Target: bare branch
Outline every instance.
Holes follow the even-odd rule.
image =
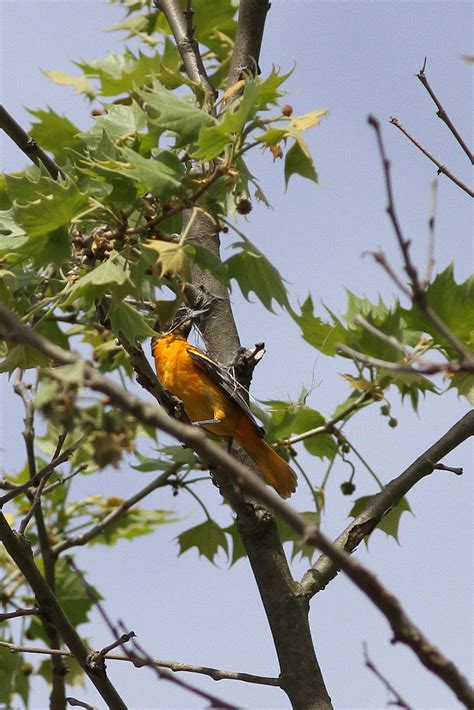
[[[422,145],[403,125],[397,117],[390,117],[390,123],[398,128],[422,153],[432,162],[438,167],[437,174],[443,174],[469,195],[474,198],[474,191],[456,176],[437,158]]]
[[[18,609],[13,612],[5,613],[0,613],[0,623],[4,621],[16,618],[28,616],[32,616],[39,615],[40,611],[38,607],[34,607],[32,608]]]
[[[351,553],[356,549],[365,536],[370,534],[388,511],[397,505],[410,489],[426,476],[431,474],[437,462],[474,434],[474,410],[471,410],[402,473],[386,485],[382,491],[370,498],[365,508],[347,527],[334,542],[337,547]],[[336,575],[339,570],[330,556],[322,555],[304,576],[301,582],[306,595],[310,597],[323,590]]]
[[[428,238],[427,261],[426,273],[424,278],[421,283],[421,287],[425,290],[431,282],[434,265],[435,261],[434,256],[435,228],[437,205],[438,184],[438,180],[434,179],[432,182],[432,204],[431,211],[428,222]]]
[[[426,64],[426,57],[424,64],[417,75],[417,77],[423,85],[435,104],[438,110],[437,110],[436,114],[447,126],[459,144],[470,160],[471,164],[474,164],[474,154],[471,152],[461,136],[453,124],[446,111],[433,90],[428,80],[425,72]]]
[[[85,532],[80,533],[75,536],[58,543],[52,547],[53,554],[57,556],[68,549],[86,544],[99,535],[112,523],[120,517],[123,513],[131,508],[146,497],[152,492],[158,488],[166,486],[170,477],[178,472],[182,464],[173,464],[168,470],[164,472],[153,481],[109,513],[98,523]]]
[[[43,151],[38,145],[35,140],[30,137],[13,118],[4,107],[0,104],[0,126],[10,138],[25,154],[34,164],[38,165],[42,163],[53,179],[57,179],[60,175],[64,180],[65,176],[62,170],[58,167],[48,154]]]
[[[100,710],[95,706],[91,705],[85,702],[72,697],[73,696],[70,696],[66,698],[66,699],[69,705],[77,707],[85,708],[87,710]]]
[[[366,643],[364,643],[363,647],[365,663],[366,667],[373,672],[376,676],[383,684],[389,693],[393,696],[394,699],[387,704],[403,708],[406,710],[412,710],[411,706],[406,703],[398,692],[376,667],[369,657]]]
[[[461,467],[455,467],[447,466],[442,463],[438,463],[433,465],[433,469],[447,471],[451,472],[457,475],[462,475],[463,473],[463,468]]]
[[[336,416],[328,420],[325,424],[297,435],[290,437],[284,441],[287,444],[292,445],[299,442],[316,435],[327,433],[332,433],[335,425],[340,421],[348,417],[363,406],[368,401],[371,399],[370,393],[365,392],[359,396],[359,397]]]
[[[261,676],[242,672],[228,671],[205,666],[184,663],[177,661],[158,659],[152,659],[151,662],[144,658],[135,654],[123,655],[115,654],[108,652],[103,655],[106,660],[120,661],[132,663],[137,668],[147,667],[151,665],[170,670],[174,672],[186,672],[199,674],[207,676],[216,681],[223,680],[233,680],[255,684],[276,687],[280,687],[280,682],[278,678],[274,677]],[[12,652],[17,653],[25,653],[51,655],[61,655],[67,657],[72,657],[71,652],[66,650],[50,649],[43,647],[26,646],[18,645],[0,640],[0,647],[6,648]],[[115,645],[122,642],[120,639]]]
[[[410,241],[404,237],[398,218],[396,210],[391,179],[390,162],[386,154],[379,121],[374,117],[369,115],[368,122],[375,131],[383,168],[388,203],[386,209],[391,221],[403,257],[405,270],[411,282],[412,291],[409,295],[412,300],[422,311],[440,333],[460,355],[461,364],[474,364],[474,359],[472,354],[431,308],[427,302],[426,291],[420,282],[417,271],[411,259],[410,252]]]

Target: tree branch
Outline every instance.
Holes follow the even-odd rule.
[[[212,103],[217,94],[208,77],[199,51],[199,47],[193,35],[190,36],[188,22],[178,0],[153,0],[155,6],[163,12],[169,24],[184,65],[187,74],[190,80],[202,86]]]
[[[254,73],[258,71],[260,53],[266,18],[270,5],[269,0],[240,0],[237,30],[227,85],[229,87],[233,85],[241,78],[244,71]]]
[[[81,533],[54,545],[52,549],[53,554],[57,556],[66,550],[73,547],[82,546],[86,544],[99,535],[102,534],[106,527],[119,518],[123,513],[131,508],[146,497],[155,490],[168,484],[169,477],[173,475],[181,468],[182,464],[174,464],[157,478],[109,513],[98,523],[85,532]]]
[[[199,674],[207,676],[216,681],[223,680],[233,680],[260,685],[279,687],[281,682],[278,678],[262,676],[240,672],[229,671],[198,665],[184,663],[176,661],[160,659],[153,659],[151,662],[134,654],[126,655],[115,654],[108,651],[103,655],[105,660],[123,661],[131,663],[138,668],[147,667],[151,665],[161,668],[165,668],[175,672],[186,672]],[[22,646],[0,640],[0,647],[6,648],[15,653],[23,653],[55,655],[61,655],[67,657],[72,657],[73,655],[70,651],[54,649],[50,649],[42,647]],[[113,644],[122,643],[121,639]]]
[[[474,155],[470,150],[457,130],[448,115],[444,107],[437,97],[428,80],[425,72],[426,64],[426,57],[424,64],[417,75],[416,75],[432,99],[438,109],[436,115],[444,122],[468,157],[472,164],[474,164]]]
[[[4,107],[0,104],[0,126],[10,138],[25,154],[37,167],[41,162],[54,180],[60,175],[64,180],[65,174],[56,164],[38,145],[35,140],[30,137],[13,118]]]
[[[438,159],[421,144],[403,125],[397,117],[390,117],[390,123],[398,128],[422,153],[432,162],[437,166],[438,170],[437,169],[438,174],[443,174],[469,195],[474,198],[474,191],[470,188],[456,176]]]
[[[397,505],[410,489],[426,476],[431,474],[437,462],[474,434],[474,410],[471,410],[402,473],[385,486],[381,492],[371,497],[363,511],[354,519],[334,542],[336,547],[350,553],[356,549],[365,536],[370,534],[388,511]],[[305,593],[310,597],[324,589],[327,585],[338,573],[338,568],[331,557],[323,554],[304,576],[301,582]]]
[[[364,650],[365,666],[374,673],[376,677],[380,680],[387,690],[393,697],[394,699],[387,704],[403,708],[406,710],[413,710],[411,708],[392,685],[377,668],[368,656],[367,644],[365,642],[363,646]]]

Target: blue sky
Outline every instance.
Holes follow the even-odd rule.
[[[380,162],[366,118],[369,112],[381,119],[387,148],[392,161],[397,204],[403,228],[413,241],[413,256],[422,269],[425,263],[427,228],[434,168],[387,120],[395,114],[419,139],[464,180],[469,181],[469,163],[435,113],[433,104],[415,76],[427,55],[427,74],[460,132],[472,143],[472,68],[460,56],[471,53],[472,5],[466,2],[329,2],[272,0],[260,65],[265,76],[274,64],[285,70],[297,65],[288,83],[289,101],[298,113],[326,107],[332,111],[308,138],[322,182],[320,188],[294,177],[285,194],[282,166],[258,155],[250,163],[274,209],[258,205],[241,226],[287,278],[292,303],[304,300],[308,292],[337,312],[344,312],[346,287],[359,295],[391,301],[395,289],[381,269],[363,252],[383,248],[392,264],[400,268],[400,259],[387,217]],[[190,552],[177,559],[174,537],[183,529],[202,522],[202,514],[191,498],[174,498],[164,490],[149,500],[150,507],[177,508],[182,522],[161,529],[151,538],[111,548],[79,549],[75,557],[107,600],[108,612],[134,630],[151,656],[269,675],[277,672],[276,659],[254,581],[244,560],[229,570],[224,559],[215,567]],[[407,496],[416,516],[403,516],[399,545],[378,531],[358,554],[400,599],[415,622],[467,675],[472,654],[472,476],[469,444],[465,444],[443,462],[466,468],[463,478],[439,471],[423,481]],[[84,128],[91,124],[88,105],[68,90],[51,84],[39,69],[57,69],[74,73],[69,60],[98,58],[110,50],[120,51],[119,35],[101,32],[121,19],[119,8],[94,0],[78,2],[1,2],[1,29],[1,101],[23,126],[29,122],[23,107],[39,108],[48,104]],[[409,650],[390,644],[391,631],[382,617],[349,581],[340,576],[313,601],[311,619],[317,653],[335,708],[382,708],[387,692],[363,664],[362,643],[367,641],[371,657],[410,704],[420,709],[457,708],[453,695],[422,667]],[[340,374],[351,370],[347,363],[322,357],[301,339],[296,327],[282,314],[272,315],[244,300],[235,288],[232,296],[242,341],[247,345],[265,339],[268,352],[255,374],[253,395],[260,399],[296,399],[304,386],[315,385],[308,404],[328,414],[350,391]],[[416,416],[391,395],[399,426],[392,431],[375,407],[347,426],[347,433],[385,482],[396,476],[469,409],[452,394],[439,399],[429,395]],[[472,273],[472,214],[468,196],[440,176],[436,244],[436,270],[441,270],[454,258],[458,282]],[[201,708],[202,702],[156,679],[149,671],[109,665],[110,676],[132,708]],[[286,699],[277,689],[185,677],[236,704],[251,708],[286,708]],[[21,410],[3,378],[0,444],[5,448],[4,470],[15,471],[22,465]],[[77,496],[98,493],[127,496],[145,484],[140,475],[125,465],[79,483]],[[322,529],[335,536],[346,524],[351,503],[338,492],[349,472],[341,463],[332,471]],[[4,170],[20,169],[24,164],[22,153],[1,136],[1,159]],[[204,500],[219,521],[230,519],[212,485],[202,484]],[[86,635],[98,649],[111,642],[107,631],[96,617]],[[301,451],[300,460],[315,482],[320,482],[325,466]],[[371,480],[358,468],[357,496],[375,492]],[[46,707],[46,686],[36,683],[31,708]],[[301,511],[309,508],[309,499],[301,484],[293,502]],[[99,702],[94,691],[74,693],[90,703]],[[295,576],[301,576],[306,565],[294,563]]]

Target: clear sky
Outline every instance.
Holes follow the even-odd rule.
[[[286,70],[296,65],[287,87],[296,113],[330,107],[331,113],[309,138],[321,180],[321,188],[295,177],[285,194],[282,166],[257,156],[251,165],[274,209],[258,205],[242,226],[287,278],[294,305],[309,292],[337,312],[344,312],[346,287],[363,297],[392,299],[393,286],[364,251],[383,248],[394,265],[401,265],[386,214],[381,169],[372,132],[365,122],[368,112],[382,120],[387,149],[392,159],[397,202],[403,227],[413,240],[413,255],[424,266],[433,167],[386,119],[395,114],[419,139],[464,180],[469,180],[469,163],[433,110],[433,105],[415,76],[426,55],[428,76],[462,134],[472,144],[472,67],[460,57],[472,51],[472,4],[467,2],[331,2],[272,0],[260,62],[264,76],[274,64]],[[182,522],[160,529],[153,537],[115,547],[78,550],[76,560],[106,599],[109,613],[137,633],[140,643],[155,657],[269,675],[278,672],[275,655],[257,591],[245,559],[229,570],[224,559],[215,567],[190,552],[176,559],[176,534],[204,519],[191,498],[174,498],[164,489],[149,500],[149,506],[177,509]],[[441,471],[422,481],[407,497],[415,514],[402,517],[399,545],[378,531],[357,554],[401,600],[411,618],[467,675],[472,654],[472,470],[469,444],[463,445],[444,462],[466,468],[462,478]],[[83,100],[47,81],[40,68],[76,72],[68,60],[100,58],[109,50],[120,51],[119,35],[100,32],[122,18],[119,8],[98,1],[1,1],[1,96],[6,108],[25,126],[29,119],[23,107],[40,108],[48,104],[83,127],[90,125],[89,108]],[[450,691],[421,667],[409,649],[390,644],[391,632],[384,619],[349,581],[340,576],[313,601],[311,619],[317,653],[335,708],[383,708],[388,698],[382,685],[363,665],[362,643],[366,640],[371,657],[411,705],[422,710],[459,707]],[[340,373],[351,371],[347,362],[327,360],[302,341],[296,328],[283,314],[272,315],[245,301],[235,288],[232,301],[243,344],[265,340],[268,352],[255,374],[253,394],[259,399],[297,398],[303,386],[315,385],[308,404],[328,414],[350,392]],[[417,416],[391,396],[399,426],[392,431],[376,406],[346,427],[348,435],[385,482],[395,477],[469,409],[451,393],[439,399],[429,394]],[[441,270],[454,258],[458,282],[472,273],[472,214],[468,196],[441,176],[436,241],[436,269]],[[203,703],[163,682],[158,684],[152,672],[109,664],[110,675],[131,708],[201,708]],[[3,378],[0,441],[6,471],[16,471],[23,464],[22,412]],[[286,698],[277,689],[185,676],[189,680],[247,708],[286,708]],[[145,484],[143,476],[125,465],[78,483],[78,496],[96,493],[127,496]],[[332,471],[322,529],[334,537],[346,524],[351,502],[339,494],[339,484],[349,476],[342,463]],[[23,167],[23,154],[2,136],[1,161],[5,171]],[[213,485],[202,484],[204,500],[218,520],[229,520]],[[111,642],[108,632],[96,616],[86,636],[99,649]],[[301,451],[299,459],[316,483],[320,482],[325,466]],[[357,469],[357,496],[375,492],[371,479]],[[46,707],[47,690],[42,681],[36,683],[31,708]],[[302,511],[311,505],[301,484],[293,502]],[[101,706],[94,690],[73,694]],[[295,574],[300,577],[306,566],[295,562]]]

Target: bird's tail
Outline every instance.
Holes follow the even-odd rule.
[[[297,484],[297,479],[295,473],[291,468],[264,440],[257,432],[249,421],[248,426],[244,426],[244,431],[239,431],[235,437],[238,442],[247,452],[255,462],[259,470],[266,480],[277,492],[283,498],[288,498],[295,491]]]

